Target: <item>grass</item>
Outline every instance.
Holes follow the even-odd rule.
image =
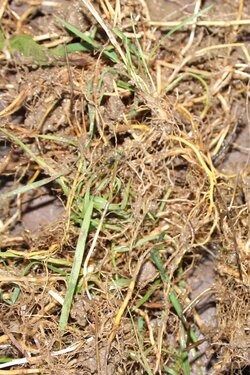
[[[59,326],[62,331],[66,329],[73,300],[81,273],[81,267],[90,230],[96,229],[96,240],[100,231],[122,231],[122,222],[131,223],[130,187],[127,184],[126,193],[120,204],[113,204],[111,197],[118,197],[123,186],[121,179],[115,177],[116,172],[116,162],[110,171],[111,177],[105,177],[99,182],[101,176],[92,176],[89,181],[84,175],[87,171],[85,166],[79,173],[72,196],[68,197],[68,212],[72,211],[71,218],[75,224],[80,225],[80,229],[73,262],[59,322]],[[127,82],[119,81],[119,86],[132,92],[134,85],[138,89],[155,92],[155,88],[146,60],[138,39],[135,45],[122,33],[116,30],[116,33],[125,49],[125,54],[120,54],[127,57],[124,63],[124,72],[133,79],[134,84],[132,88]],[[124,280],[118,276],[115,281],[116,287],[121,286],[128,288],[127,294],[114,319],[113,328],[109,338],[106,350],[106,359],[124,314],[129,305],[136,283],[137,278],[147,253],[145,251],[138,263],[132,280]],[[120,62],[115,51],[108,47],[104,48],[92,38],[84,34],[68,23],[58,18],[63,26],[81,40],[81,44],[74,44],[73,51],[84,49],[89,52],[100,50],[101,54],[114,63]],[[114,264],[116,255],[136,249],[158,240],[164,241],[166,234],[162,234],[151,236],[145,236],[138,240],[131,246],[119,248],[114,248]],[[41,158],[36,156],[22,141],[2,128],[3,133],[14,141],[44,170],[54,174],[54,170]],[[9,196],[26,192],[50,182],[54,179],[62,183],[58,175],[25,186],[7,194]],[[141,346],[136,327],[133,323],[140,351],[133,357],[140,361],[148,375],[153,373],[146,358],[147,354]],[[145,303],[160,286],[160,278],[155,285],[147,291],[133,309],[134,312]],[[76,142],[62,137],[42,135],[37,134],[33,137],[56,142],[62,142],[77,147]],[[170,301],[183,324],[184,320],[180,303],[174,292],[170,290],[169,297]],[[163,284],[168,281],[158,253],[152,251],[152,258],[160,273]],[[95,132],[94,126],[96,117],[95,106],[88,104],[90,125],[89,132],[93,139]],[[90,248],[84,263],[83,275],[86,291],[91,299],[87,283],[87,268],[92,252]],[[189,363],[184,351],[185,341],[180,346],[180,354],[183,359],[183,369],[185,374],[189,374]],[[108,224],[104,217],[108,211],[120,218],[120,225]],[[151,83],[151,89],[149,89],[145,81],[139,74],[145,75]],[[103,212],[103,219],[94,218],[94,212]],[[103,79],[101,75],[97,88],[101,91]],[[63,274],[62,270],[50,265],[53,271]],[[16,298],[21,291],[17,287],[13,294]],[[136,36],[135,23],[131,18],[133,32]],[[83,186],[87,186],[84,196],[80,196]],[[99,183],[95,188],[95,196],[91,197],[93,186]],[[89,82],[89,94],[92,90],[94,84]],[[162,203],[159,213],[164,210],[165,203]],[[138,52],[138,60],[135,66],[134,59]],[[70,192],[63,183],[64,191]],[[106,189],[108,189],[106,194],[102,195]],[[184,329],[183,337],[187,334]],[[31,252],[30,259],[34,258]],[[38,254],[39,259],[43,254]],[[55,260],[51,263],[58,264]],[[51,262],[47,258],[48,265]],[[130,312],[132,323],[133,318]],[[116,68],[112,71],[116,73]],[[14,257],[18,255],[14,253]]]
[[[54,337],[59,327],[60,337],[55,345],[75,350],[74,364],[79,358],[78,346],[68,346],[78,337],[84,337],[84,348],[89,338],[95,339],[96,362],[105,369],[115,356],[115,340],[125,366],[133,371],[142,371],[151,375],[160,370],[171,375],[192,373],[192,360],[199,356],[199,342],[193,330],[193,318],[186,314],[188,285],[182,282],[189,265],[190,253],[210,245],[215,241],[214,233],[221,237],[225,227],[220,228],[221,214],[216,193],[219,181],[228,181],[221,188],[228,191],[231,180],[218,172],[213,165],[207,144],[216,135],[215,150],[223,144],[221,128],[217,125],[210,129],[209,124],[212,120],[211,80],[209,74],[205,75],[196,66],[194,71],[180,72],[194,60],[212,50],[243,46],[239,44],[218,45],[204,48],[183,59],[169,76],[160,97],[156,95],[155,72],[148,63],[155,56],[157,49],[162,48],[163,42],[156,42],[152,51],[145,52],[145,45],[137,35],[138,21],[130,16],[131,36],[117,28],[111,29],[93,8],[89,0],[84,2],[107,35],[109,41],[104,42],[96,26],[90,33],[84,33],[59,17],[55,18],[71,35],[73,42],[53,48],[42,47],[30,37],[18,36],[10,40],[10,52],[21,51],[25,57],[30,56],[44,69],[58,62],[65,54],[85,52],[97,63],[86,78],[83,95],[74,90],[84,73],[75,68],[71,72],[71,90],[65,85],[64,90],[72,95],[70,119],[71,130],[66,135],[56,131],[43,134],[40,127],[23,138],[13,126],[10,131],[7,122],[0,129],[5,139],[22,151],[26,159],[36,169],[31,177],[24,168],[20,178],[26,175],[28,183],[2,194],[11,209],[15,198],[22,200],[27,192],[48,186],[57,191],[66,208],[66,216],[61,236],[59,229],[48,246],[45,241],[37,245],[31,244],[29,249],[16,249],[16,244],[2,248],[0,253],[4,274],[1,298],[4,304],[15,307],[26,295],[28,288],[35,291],[36,298],[53,291],[52,302],[40,302],[30,314],[40,320],[41,336],[48,332]],[[106,105],[113,96],[127,105],[122,117],[114,120],[105,113]],[[26,91],[22,91],[0,114],[3,119],[18,111],[28,97]],[[71,316],[75,303],[84,299],[88,323],[86,328]],[[188,108],[181,87],[187,82],[200,90]],[[167,39],[211,8],[207,8],[177,24],[167,35]],[[44,125],[60,102],[53,95],[52,105],[39,123]],[[147,261],[153,267],[143,284],[140,279]],[[175,95],[178,105],[168,103],[166,95]],[[86,101],[79,117],[79,97]],[[62,152],[61,163],[54,164],[58,150]],[[30,145],[33,141],[39,144],[36,153]],[[43,152],[46,148],[53,151],[50,158]],[[18,274],[12,275],[10,271],[14,265]],[[1,363],[13,360],[3,356]],[[153,309],[156,304],[160,306],[155,314]],[[40,371],[38,355],[36,372]],[[197,302],[187,302],[193,308]],[[51,317],[50,326],[46,316]],[[77,132],[74,124],[78,121]],[[39,179],[39,174],[47,177]]]
[[[30,157],[33,161],[37,163],[40,168],[46,173],[52,175],[51,178],[46,179],[35,183],[35,187],[42,186],[46,184],[51,181],[56,180],[62,188],[65,194],[67,194],[68,190],[68,188],[66,184],[64,179],[60,176],[68,172],[57,172],[42,158],[34,154],[28,146],[21,141],[21,139],[16,136],[5,129],[4,128],[0,128],[0,132],[1,132],[11,139],[25,151]],[[9,192],[7,195],[19,194],[28,191],[34,187],[34,183],[29,186],[26,186],[18,189],[13,192]]]
[[[81,227],[75,252],[73,265],[72,266],[70,277],[68,283],[68,288],[66,293],[62,310],[59,323],[59,327],[62,331],[66,328],[73,298],[77,285],[77,283],[79,276],[82,262],[85,250],[86,243],[90,226],[91,218],[93,210],[93,202],[90,198],[84,217]]]

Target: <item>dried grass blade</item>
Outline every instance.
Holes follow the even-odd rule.
[[[96,10],[90,2],[89,0],[81,0],[91,13],[97,21],[101,26],[106,33],[111,42],[120,55],[125,65],[127,64],[127,60],[125,55],[122,50],[114,35],[112,31],[109,27],[103,20]]]
[[[21,108],[23,102],[28,94],[28,90],[26,88],[19,93],[12,103],[5,108],[0,112],[0,117],[4,117],[12,114]]]

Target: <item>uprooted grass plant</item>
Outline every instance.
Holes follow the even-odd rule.
[[[247,95],[244,80],[241,89],[234,86],[233,77],[242,67],[237,66],[229,68],[222,58],[220,71],[211,71],[212,50],[230,50],[239,46],[245,51],[244,44],[231,43],[200,48],[180,61],[169,63],[159,60],[157,54],[166,41],[164,37],[149,50],[145,49],[146,41],[140,40],[135,17],[128,15],[130,34],[118,28],[111,29],[88,1],[83,1],[100,26],[95,25],[87,33],[56,16],[57,23],[70,33],[69,44],[48,48],[26,38],[16,36],[10,42],[10,53],[21,52],[24,56],[33,58],[29,74],[22,73],[23,82],[19,96],[1,111],[3,140],[10,143],[22,162],[2,166],[7,176],[14,175],[12,188],[2,194],[2,199],[6,200],[5,216],[0,229],[4,235],[1,247],[3,274],[1,278],[1,296],[8,319],[14,320],[16,315],[21,316],[25,337],[10,355],[2,358],[0,368],[28,364],[25,353],[29,352],[37,373],[59,367],[95,373],[126,373],[133,374],[137,371],[153,375],[160,371],[173,375],[180,374],[203,373],[202,363],[193,369],[202,353],[201,345],[207,340],[199,315],[193,310],[200,299],[190,300],[186,276],[200,253],[211,253],[211,247],[223,253],[224,249],[233,249],[239,243],[243,249],[232,267],[238,279],[246,283],[245,250],[247,202],[242,202],[243,184],[235,184],[235,175],[226,175],[215,168],[215,160],[223,151],[225,155],[231,144],[226,142],[236,130],[235,120],[230,111],[232,103]],[[54,195],[59,196],[64,208],[64,216],[57,226],[34,237],[11,236],[11,230],[20,218],[23,205],[33,191],[41,191],[45,187]],[[15,114],[23,108],[27,117],[43,104],[44,115],[32,118],[39,124],[13,124]],[[189,17],[168,33],[168,38],[202,14],[204,10]],[[42,102],[36,92],[37,79],[35,63],[40,67],[40,79]],[[72,69],[70,53],[85,53],[83,61],[79,58]],[[8,340],[7,320],[2,321],[2,343]],[[225,81],[230,86],[232,97],[228,101],[224,94]],[[54,129],[50,124],[57,107],[58,111]],[[51,353],[51,360],[46,362],[40,354]],[[165,68],[171,69],[165,80],[163,72]],[[192,95],[186,95],[188,85],[192,86]],[[29,302],[30,293],[36,298],[33,304]],[[24,358],[16,359],[16,349]],[[229,353],[221,353],[222,363]],[[204,292],[216,292],[215,286]],[[242,236],[235,234],[235,224]],[[30,81],[30,92],[24,87]],[[226,117],[227,123],[225,128],[222,117]],[[220,275],[229,272],[220,269]],[[19,271],[13,274],[13,266]],[[239,352],[234,355],[239,361]]]

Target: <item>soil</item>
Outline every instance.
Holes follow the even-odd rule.
[[[118,44],[107,36],[94,11],[86,8],[81,0],[41,2],[7,0],[0,4],[1,33],[4,43],[0,50],[0,298],[0,374],[126,374],[215,375],[248,374],[250,370],[249,310],[250,186],[249,165],[250,147],[249,97],[250,5],[247,1],[203,1],[199,8],[204,10],[194,28],[192,15],[200,2],[158,0],[92,1],[105,24],[116,26],[113,36]],[[21,46],[13,48],[13,36],[29,35],[40,44],[25,49]],[[67,300],[72,282],[72,270],[80,264],[73,288],[72,300]],[[56,15],[84,33],[84,37],[66,24],[62,26]],[[69,308],[66,324],[61,324],[66,304]],[[53,55],[53,47],[61,48],[61,54]]]

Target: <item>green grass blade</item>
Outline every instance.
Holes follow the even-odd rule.
[[[189,22],[195,19],[205,13],[209,11],[213,8],[213,5],[210,5],[205,8],[194,14],[193,14],[186,18],[177,25],[170,30],[166,35],[164,35],[157,46],[153,49],[152,48],[151,56],[155,56],[157,51],[160,47],[164,41],[177,31],[187,24]]]
[[[153,261],[160,273],[161,278],[163,282],[164,283],[169,281],[169,277],[165,270],[164,265],[157,250],[154,249],[151,254],[151,257]],[[185,319],[183,315],[183,310],[181,305],[175,293],[171,288],[169,294],[169,299],[177,314],[181,321],[185,324]]]
[[[86,244],[87,239],[89,231],[90,225],[93,209],[93,202],[91,198],[88,206],[86,211],[84,217],[81,227],[76,249],[74,260],[70,276],[68,284],[68,288],[65,297],[63,305],[59,322],[59,328],[63,331],[67,324],[70,312],[71,305],[79,276]]]
[[[10,138],[24,150],[40,167],[45,170],[54,171],[43,159],[38,156],[37,156],[31,151],[29,147],[24,144],[20,139],[11,133],[6,130],[7,129],[0,128],[0,131]]]
[[[148,290],[148,291],[139,301],[135,306],[133,309],[133,311],[134,311],[144,304],[148,300],[158,287],[159,286],[161,282],[160,279],[158,280],[156,280],[152,287]]]
[[[63,27],[78,37],[86,43],[87,43],[86,48],[90,51],[95,49],[99,50],[103,50],[102,54],[111,60],[111,61],[115,63],[119,63],[119,60],[114,50],[113,52],[113,47],[107,47],[104,49],[102,45],[94,40],[94,39],[83,33],[78,29],[64,20],[57,16],[55,16],[57,20],[61,23]]]
[[[172,188],[169,188],[165,194],[163,198],[159,209],[156,215],[157,219],[161,214],[163,212],[164,212],[166,205],[167,201],[169,198],[172,191]]]
[[[93,181],[94,183],[95,177],[94,175],[88,182],[86,190],[83,201],[82,210],[82,214],[85,215],[85,213],[86,213],[90,203],[91,198],[90,191]]]
[[[7,363],[13,361],[13,358],[7,357],[1,357],[0,359],[0,363]]]
[[[42,139],[54,141],[60,143],[65,143],[75,147],[78,147],[77,142],[76,142],[73,140],[72,139],[59,136],[47,135],[35,134],[37,135],[31,136],[35,138],[40,138]]]
[[[60,22],[65,29],[66,29],[82,40],[89,44],[89,46],[95,49],[98,49],[100,46],[100,44],[87,35],[82,32],[78,29],[72,25],[65,21],[61,18],[57,16],[55,16],[56,20]]]
[[[49,183],[59,178],[62,174],[57,174],[57,175],[37,181],[27,185],[19,187],[16,189],[12,191],[0,195],[0,199],[2,199],[10,197],[15,195],[22,194],[31,190],[36,189]]]
[[[0,52],[4,47],[4,45],[5,41],[3,32],[0,28]]]
[[[131,15],[131,20],[132,28],[134,35],[136,43],[137,48],[138,50],[137,54],[141,60],[145,70],[146,74],[150,80],[153,91],[154,93],[156,90],[156,88],[151,75],[149,71],[147,62],[143,51],[141,47],[141,45],[137,36],[135,27],[134,22],[134,20],[132,14]]]
[[[186,321],[181,304],[176,294],[173,289],[170,289],[169,295],[169,299],[182,324],[182,330],[180,339],[181,359],[182,367],[184,375],[190,375],[190,366],[188,354],[185,349],[186,349],[186,337],[189,335],[192,341],[195,342],[197,341],[196,336],[191,327],[186,333]],[[163,283],[169,282],[169,277],[165,270],[164,265],[161,259],[159,254],[155,248],[151,254],[151,258],[158,269]]]
[[[21,290],[19,286],[18,286],[16,287],[15,287],[10,300],[11,304],[14,304],[17,300],[20,294]],[[29,275],[28,274],[30,270],[33,266],[33,265],[40,264],[40,262],[35,261],[33,262],[32,262],[26,267],[22,273],[22,277],[23,276]]]
[[[168,367],[165,367],[164,370],[165,373],[171,375],[178,375],[178,373],[174,370]]]
[[[135,91],[134,87],[129,83],[125,82],[126,81],[120,80],[118,79],[116,82],[117,86],[120,88],[126,89],[127,90],[133,92]]]
[[[213,6],[214,5],[210,5],[205,8],[194,14],[193,14],[186,18],[173,28],[165,35],[163,39],[170,37],[171,35],[177,31],[183,26],[194,19],[211,10]]]
[[[190,368],[189,357],[188,352],[184,349],[186,349],[187,333],[183,324],[181,328],[180,339],[181,357],[182,368],[183,370],[184,375],[190,375]]]
[[[159,271],[163,284],[164,283],[169,280],[168,276],[166,272],[163,264],[159,254],[157,250],[153,249],[151,253],[151,258],[153,261],[153,262]]]
[[[77,42],[75,43],[69,43],[68,45],[64,46],[60,46],[53,48],[49,49],[49,55],[53,57],[61,57],[65,56],[65,52],[69,54],[69,53],[82,52],[88,52],[89,50],[89,48],[88,48],[81,43]]]
[[[28,254],[22,251],[6,250],[8,251],[0,251],[0,257],[4,259],[12,258],[19,259],[27,259],[31,260],[44,261],[44,259],[47,263],[54,264],[61,266],[69,267],[71,266],[71,262],[67,260],[59,258],[48,258],[48,256],[43,254],[44,255],[39,255],[31,253]]]
[[[183,310],[181,305],[174,291],[172,290],[170,290],[169,295],[169,299],[177,314],[180,319],[183,323],[185,323],[185,319],[183,315]]]
[[[67,277],[68,275],[68,273],[59,268],[49,264],[47,264],[47,268],[54,272],[55,273],[59,274],[59,275]]]
[[[26,145],[17,137],[3,128],[0,128],[0,131],[3,133],[21,147],[31,158],[33,160],[47,173],[52,175],[56,175],[56,174],[53,168],[49,165],[40,157],[35,155],[30,149],[27,145]],[[61,177],[57,178],[57,182],[59,183],[63,190],[65,194],[67,194],[69,189],[68,188],[65,183],[62,177],[63,173],[60,174]]]
[[[164,233],[163,235],[155,234],[157,235],[146,236],[143,238],[139,240],[135,243],[134,248],[137,248],[141,246],[146,243],[156,240],[160,241],[164,239],[165,237]]]

